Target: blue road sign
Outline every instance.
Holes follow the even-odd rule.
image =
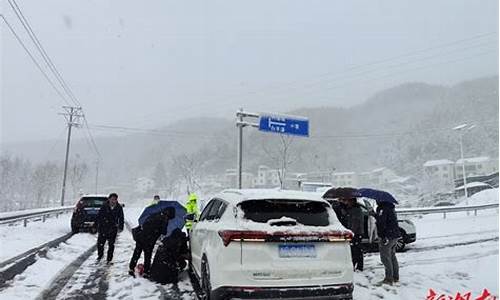
[[[259,130],[261,131],[292,135],[303,136],[309,136],[309,122],[307,118],[298,117],[292,116],[268,115],[261,115],[259,121]]]

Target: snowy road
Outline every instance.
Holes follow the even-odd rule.
[[[453,295],[470,291],[477,296],[485,287],[493,294],[498,295],[498,211],[493,209],[479,212],[477,216],[460,213],[448,214],[446,220],[440,215],[429,215],[414,219],[417,229],[417,242],[408,246],[408,251],[397,254],[400,264],[401,282],[397,287],[376,287],[375,284],[382,279],[384,270],[377,253],[365,254],[365,272],[355,274],[354,299],[424,299],[431,288],[436,291]],[[181,276],[181,280],[177,286],[167,285],[162,286],[141,278],[131,278],[127,273],[129,260],[132,254],[134,245],[130,232],[125,230],[117,237],[114,264],[109,266],[104,262],[97,263],[95,250],[96,236],[89,234],[77,234],[56,248],[50,249],[32,265],[8,283],[6,287],[0,289],[0,298],[5,299],[190,299],[196,298],[189,279],[185,271]],[[44,241],[38,236],[43,232],[53,230],[55,235],[67,232],[69,227],[67,218],[61,218],[55,223],[42,223],[37,230],[14,228],[20,236],[11,244],[26,249]],[[127,207],[124,214],[133,227],[142,208]],[[4,247],[10,254],[4,257],[9,257],[15,254],[15,250],[8,242]],[[491,202],[498,201],[498,194],[491,192],[488,196]],[[9,232],[4,228],[0,228],[0,232]],[[48,225],[44,230],[42,225]]]
[[[375,287],[374,284],[383,279],[384,270],[377,253],[371,253],[365,256],[366,270],[362,273],[355,273],[355,280],[354,299],[425,299],[429,289],[450,295],[454,295],[458,292],[463,293],[471,291],[473,295],[479,296],[485,288],[495,295],[499,294],[498,280],[499,226],[498,210],[479,211],[477,216],[463,212],[450,214],[444,220],[442,214],[428,215],[418,219],[414,219],[417,229],[417,240],[414,244],[410,244],[406,252],[397,254],[400,265],[400,276],[401,281],[399,286],[389,288]],[[498,202],[498,189],[483,193],[489,203]]]

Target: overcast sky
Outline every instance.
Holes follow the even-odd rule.
[[[254,111],[283,111],[306,106],[350,106],[360,103],[376,91],[408,81],[420,81],[439,84],[451,84],[467,79],[498,74],[498,0],[388,1],[291,1],[252,0],[248,1],[194,1],[16,0],[55,64],[82,104],[90,124],[150,128],[165,125],[180,118],[202,116],[217,116],[231,118],[238,107]],[[65,129],[64,119],[58,115],[64,102],[53,90],[1,20],[1,143],[62,137]],[[43,63],[8,3],[4,0],[2,10],[6,18],[44,67]]]

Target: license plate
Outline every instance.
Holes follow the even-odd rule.
[[[279,245],[279,257],[283,258],[298,257],[316,257],[316,252],[315,247],[314,245],[294,244],[288,244],[284,245]]]
[[[94,215],[98,214],[99,210],[91,209],[85,209],[86,213],[90,215]]]

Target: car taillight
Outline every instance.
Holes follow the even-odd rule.
[[[260,242],[341,242],[350,241],[353,237],[353,233],[350,231],[340,230],[342,231],[312,232],[275,232],[253,231],[224,230],[219,232],[219,235],[222,239],[224,246],[228,246],[231,241]]]
[[[265,241],[267,236],[268,236],[268,233],[261,231],[245,231],[229,230],[225,230],[223,231],[219,231],[219,236],[222,238],[224,246],[228,246],[231,241],[246,241],[263,242]]]

